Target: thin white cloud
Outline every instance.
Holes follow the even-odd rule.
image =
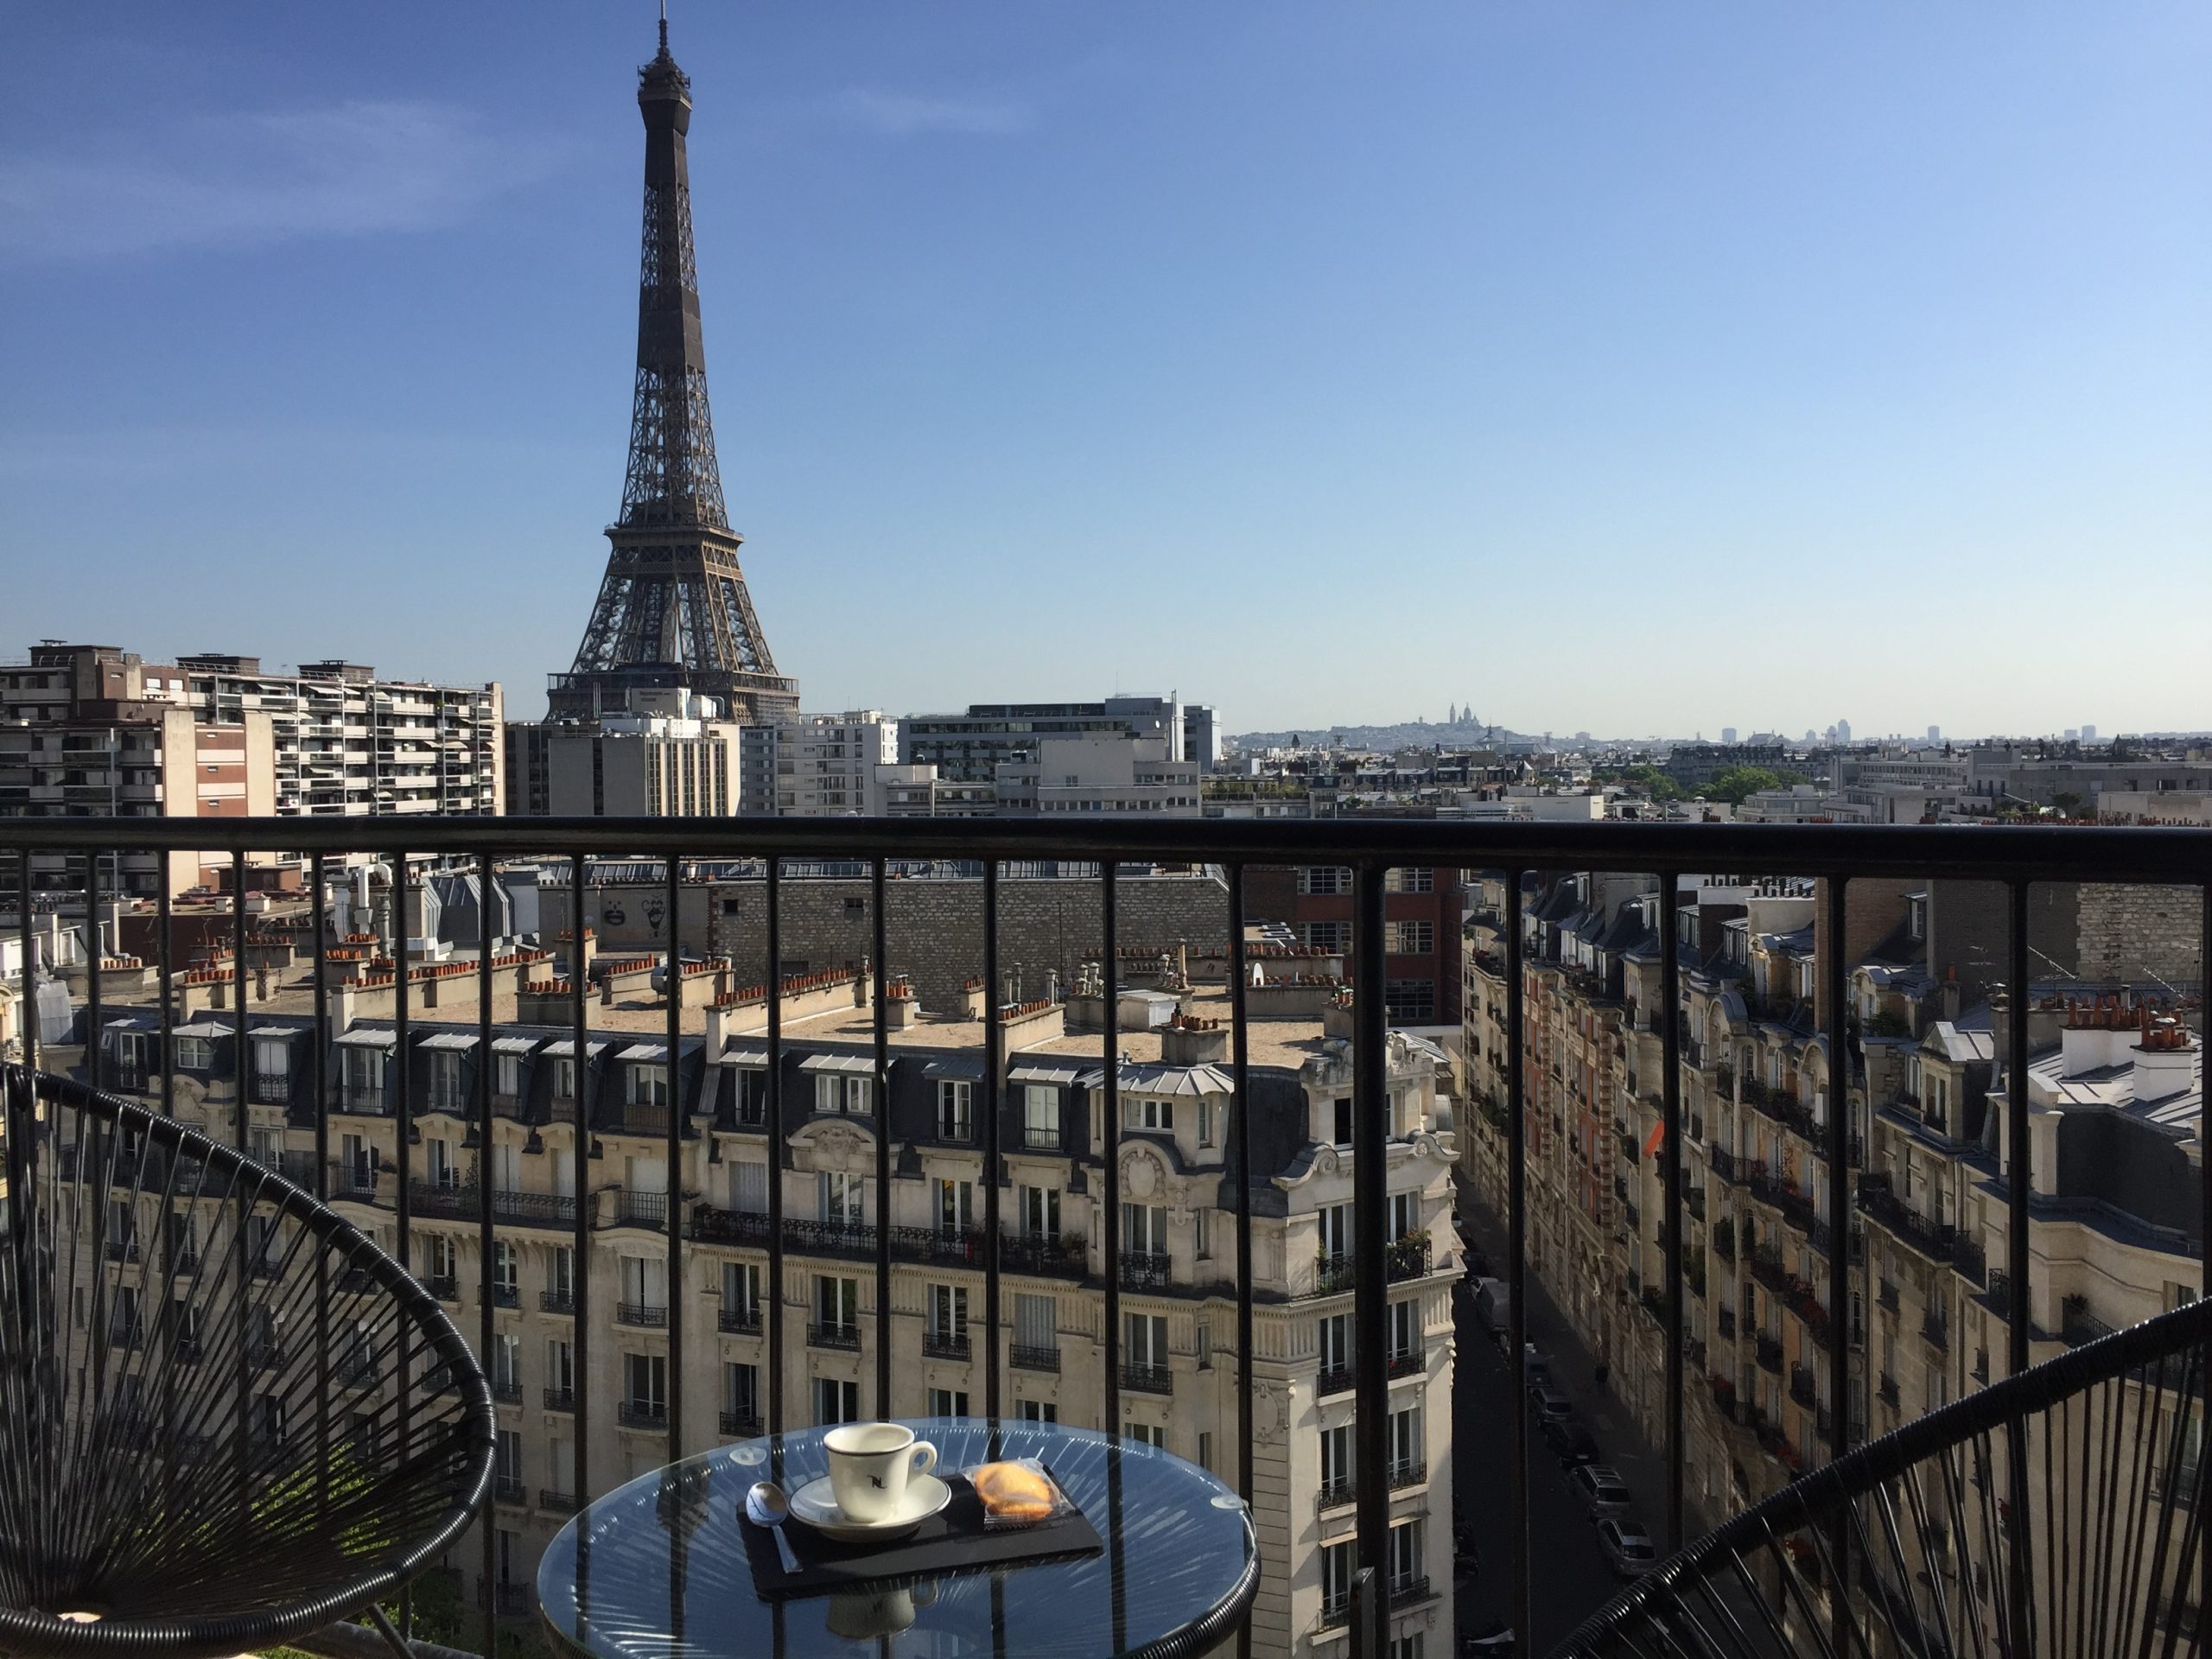
[[[94,258],[183,247],[252,247],[294,238],[420,231],[454,223],[486,198],[543,175],[557,159],[551,148],[494,135],[474,112],[432,103],[351,101],[309,110],[204,118],[144,138],[132,151],[86,159],[16,155],[0,157],[0,256],[21,260]]]
[[[976,136],[1001,136],[1025,131],[1034,124],[1033,112],[1023,106],[1007,103],[928,98],[851,87],[839,99],[839,112],[853,124],[868,131],[899,137],[936,133]]]

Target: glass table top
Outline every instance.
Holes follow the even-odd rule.
[[[755,1481],[772,1478],[788,1492],[827,1471],[818,1428],[725,1446],[632,1481],[588,1506],[563,1529],[542,1559],[537,1587],[544,1618],[556,1638],[595,1659],[726,1659],[738,1656],[1034,1656],[1038,1659],[1160,1659],[1207,1653],[1237,1628],[1257,1585],[1256,1542],[1246,1505],[1220,1480],[1192,1463],[1140,1443],[1057,1425],[967,1418],[906,1420],[939,1451],[941,1469],[956,1472],[998,1458],[1041,1458],[1104,1541],[1103,1553],[1079,1559],[1020,1563],[839,1592],[763,1600],[754,1591],[738,1517],[744,1494]]]

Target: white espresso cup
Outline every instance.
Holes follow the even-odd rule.
[[[918,1441],[912,1429],[892,1421],[842,1425],[830,1431],[823,1439],[833,1497],[846,1519],[863,1523],[887,1521],[904,1512],[910,1478],[933,1470],[938,1454],[931,1443]]]

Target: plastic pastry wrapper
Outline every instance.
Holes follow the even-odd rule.
[[[1049,1508],[1044,1514],[1001,1515],[987,1499],[983,1503],[986,1532],[1033,1526],[1072,1513],[1076,1509],[1043,1462],[1035,1457],[976,1465],[961,1471],[982,1497],[984,1489],[978,1478],[994,1467],[1017,1467],[1041,1478],[1047,1491]]]

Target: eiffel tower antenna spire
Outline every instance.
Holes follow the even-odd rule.
[[[728,526],[708,393],[691,215],[686,140],[692,111],[691,83],[669,52],[664,0],[658,54],[639,70],[638,99],[646,138],[637,354],[631,436],[620,514],[607,533],[612,545],[598,600],[570,671],[553,677],[549,696],[550,719],[588,719],[596,707],[612,714],[639,707],[635,693],[687,690],[715,699],[724,717],[747,721],[798,709],[797,683],[779,675],[751,602],[737,554],[743,539]]]

